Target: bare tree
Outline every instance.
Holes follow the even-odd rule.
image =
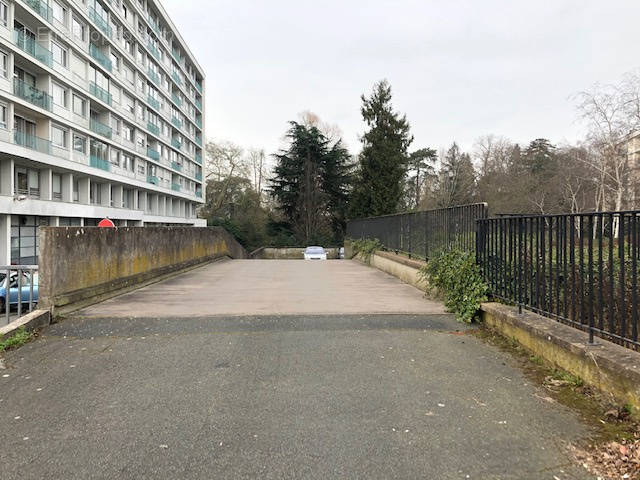
[[[250,149],[248,153],[248,160],[252,175],[252,180],[255,191],[261,196],[262,194],[262,190],[263,182],[267,175],[267,169],[265,157],[265,153],[263,149]]]
[[[343,132],[336,124],[332,124],[325,122],[316,114],[308,110],[305,110],[298,115],[301,124],[307,126],[315,127],[329,140],[330,144],[334,144],[343,137]]]
[[[597,173],[598,185],[597,208],[603,210],[610,206],[617,211],[622,210],[625,193],[628,187],[629,173],[629,166],[625,140],[628,134],[637,124],[637,118],[634,113],[635,109],[632,100],[635,94],[631,89],[625,89],[624,82],[621,86],[607,85],[595,85],[591,90],[582,92],[577,95],[578,102],[577,107],[581,117],[586,122],[589,129],[587,138],[592,147],[594,154],[586,158],[590,165]],[[614,231],[617,238],[618,224],[617,219],[614,223]]]
[[[224,142],[218,143],[212,142],[208,142],[206,146],[206,162],[207,170],[206,179],[219,182],[223,182],[223,188],[219,190],[218,198],[213,201],[213,210],[215,211],[223,206],[229,193],[229,182],[235,177],[249,178],[249,168],[242,148],[230,142]]]

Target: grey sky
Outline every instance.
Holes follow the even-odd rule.
[[[395,108],[407,114],[416,140],[411,148],[444,147],[456,140],[464,149],[471,149],[476,138],[490,132],[522,143],[544,136],[557,143],[574,140],[581,134],[571,95],[596,83],[618,82],[623,73],[638,67],[640,2],[636,0],[475,1],[449,0],[398,1],[214,0],[163,0],[164,5],[207,74],[207,139],[234,141],[244,147],[260,147],[272,154],[278,147],[289,120],[295,120],[301,111],[312,110],[325,121],[339,125],[352,154],[360,149],[358,138],[365,128],[360,115],[360,94],[370,92],[375,81],[386,78],[392,83]]]

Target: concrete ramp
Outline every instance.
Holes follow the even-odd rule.
[[[443,304],[425,299],[423,293],[391,276],[355,261],[229,260],[212,263],[175,277],[111,299],[84,309],[76,314],[85,317],[138,317],[169,318],[203,316],[274,315],[389,314],[444,314]]]

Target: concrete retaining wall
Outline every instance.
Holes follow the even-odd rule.
[[[126,227],[114,228],[58,227],[40,227],[39,284],[39,308],[57,308],[92,303],[175,272],[183,270],[221,257],[246,258],[247,254],[243,247],[224,228],[162,227]]]
[[[273,248],[275,247],[263,247],[251,253],[251,258],[258,259],[304,259],[304,253],[305,247]],[[328,259],[339,259],[339,248],[325,248]]]

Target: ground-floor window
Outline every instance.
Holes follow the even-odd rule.
[[[16,265],[34,265],[38,263],[39,247],[39,226],[49,226],[49,217],[25,216],[11,215],[11,264]]]
[[[59,226],[81,226],[81,219],[79,218],[65,217],[60,217],[59,220]]]

